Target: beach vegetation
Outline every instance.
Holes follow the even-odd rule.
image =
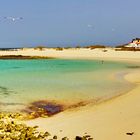
[[[92,50],[93,49],[103,49],[107,47],[103,45],[92,45],[90,46],[86,46],[86,48],[88,48]]]
[[[82,48],[82,47],[78,45],[79,46],[74,47],[78,49]]]
[[[57,46],[56,51],[63,51],[63,48],[62,47],[58,47]]]
[[[36,50],[42,51],[46,49],[46,47],[44,46],[38,46],[33,49]]]
[[[124,48],[126,44],[122,44],[124,45],[118,45],[114,47],[116,48]]]
[[[64,49],[71,49],[73,47],[69,46],[65,46],[67,47],[64,47]]]

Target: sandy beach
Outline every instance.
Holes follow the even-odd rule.
[[[44,50],[43,51],[35,50],[32,48],[27,48],[25,49],[21,49],[13,51],[0,51],[0,56],[7,55],[15,55],[32,56],[40,56],[44,57],[44,56],[57,58],[74,59],[96,59],[117,61],[120,60],[127,61],[127,60],[131,62],[135,61],[140,62],[140,51],[115,51],[115,49],[111,48],[105,48],[106,52],[104,52],[104,49],[93,49],[93,50],[85,48],[75,49],[77,48],[65,49],[61,51],[58,50],[58,51],[54,48],[47,48]]]
[[[136,69],[126,75],[125,74],[125,79],[135,84],[135,88],[128,92],[122,95],[96,105],[92,106],[93,105],[88,105],[75,110],[69,110],[56,115],[49,118],[40,118],[24,122],[30,126],[39,125],[39,130],[44,131],[48,131],[53,135],[57,135],[59,139],[65,136],[69,137],[71,139],[78,135],[83,135],[86,133],[92,136],[96,140],[140,140],[140,123],[139,119],[140,117],[140,105],[139,101],[140,97],[140,75],[139,70]],[[90,50],[88,49],[72,49],[60,51],[57,51],[53,49],[48,49],[44,51],[40,51],[29,49],[28,50],[18,51],[0,51],[0,55],[13,55],[36,56],[45,56],[57,58],[92,59],[110,60],[117,61],[128,61],[132,63],[140,62],[140,52],[124,51],[116,51],[113,49],[108,49],[106,53],[101,49]],[[127,135],[127,133],[132,133],[132,135]]]
[[[119,140],[126,140],[130,139],[135,140],[139,140],[140,136],[139,129],[140,131],[140,123],[139,119],[140,115],[140,110],[139,112],[140,106],[139,101],[140,97],[139,93],[140,89],[140,76],[138,71],[134,72],[136,73],[132,73],[125,76],[125,78],[131,82],[134,82],[137,86],[132,90],[125,94],[118,97],[94,106],[87,106],[78,110],[74,111],[70,111],[64,112],[53,117],[45,119],[46,118],[41,118],[26,122],[27,124],[32,126],[34,125],[38,125],[40,130],[43,131],[47,130],[48,131],[59,136],[60,139],[63,136],[67,136],[72,139],[74,136],[79,135],[84,135],[84,133],[87,133],[93,136],[94,139],[99,140]],[[132,135],[128,135],[125,133],[131,133],[134,132],[134,134]]]
[[[120,0],[115,1],[107,0],[24,0],[1,0],[0,3],[0,86],[0,140],[140,140],[140,28],[140,18],[138,18],[140,13],[140,0],[130,0],[126,1]]]

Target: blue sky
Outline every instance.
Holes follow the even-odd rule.
[[[67,46],[84,45],[95,44],[116,45],[125,43],[129,42],[133,38],[140,37],[140,20],[139,16],[140,12],[140,0],[0,0],[0,48],[9,47],[29,47],[38,45],[55,46]],[[23,20],[18,20],[14,21],[7,19],[2,18],[7,16],[18,17],[23,17]]]

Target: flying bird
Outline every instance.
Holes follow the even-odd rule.
[[[14,21],[18,20],[22,20],[24,18],[22,17],[4,17],[4,19],[11,20],[14,22]]]
[[[90,24],[86,25],[90,28],[92,28],[94,26]]]
[[[92,24],[88,24],[87,27],[90,29],[94,29],[94,26]]]
[[[113,32],[117,31],[113,28],[110,30]]]

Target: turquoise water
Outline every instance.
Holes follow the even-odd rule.
[[[99,61],[87,60],[70,60],[52,59],[46,60],[0,60],[0,100],[1,104],[0,109],[3,110],[9,110],[18,109],[24,107],[21,105],[25,104],[25,105],[31,102],[39,100],[53,100],[63,102],[71,103],[75,103],[81,101],[93,101],[100,98],[101,99],[114,96],[118,94],[118,93],[122,93],[126,91],[130,88],[132,88],[132,84],[129,83],[122,78],[122,75],[126,74],[130,70],[126,67],[131,64],[105,61],[102,65],[102,63],[99,59]]]

